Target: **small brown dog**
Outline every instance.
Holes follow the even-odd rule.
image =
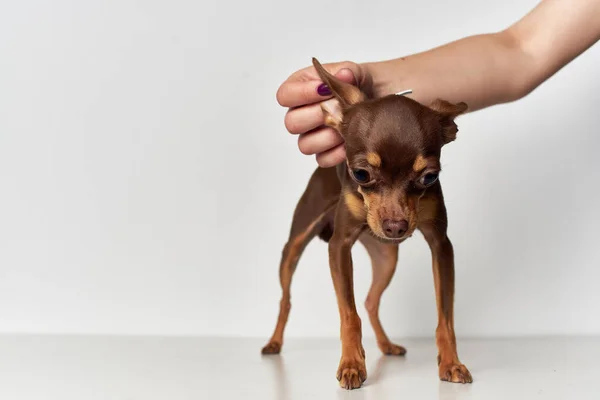
[[[395,271],[399,244],[419,229],[431,248],[438,317],[436,336],[440,380],[462,383],[473,382],[470,373],[458,359],[453,321],[454,275],[453,247],[447,236],[447,216],[439,180],[441,147],[455,139],[458,130],[454,119],[468,109],[465,103],[453,104],[438,99],[428,107],[404,96],[392,95],[378,99],[368,99],[360,89],[337,79],[326,71],[317,60],[312,60],[320,78],[330,87],[336,100],[322,103],[326,124],[339,132],[345,140],[347,162],[335,168],[317,168],[295,210],[289,239],[283,251],[280,267],[280,282],[283,290],[278,321],[271,340],[262,350],[263,354],[279,354],[283,341],[283,334],[290,310],[290,283],[300,256],[308,242],[317,235],[329,243],[329,262],[340,314],[342,353],[337,375],[340,385],[347,389],[359,388],[366,378],[365,354],[362,344],[361,321],[356,310],[353,288],[352,246],[357,239],[365,246],[372,260],[373,280],[365,304],[380,350],[387,355],[404,355],[406,349],[391,342],[382,328],[378,315],[380,299]]]

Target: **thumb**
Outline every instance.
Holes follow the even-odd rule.
[[[353,71],[349,68],[342,68],[342,69],[338,71],[335,75],[337,78],[347,83],[348,83],[352,84],[356,86],[358,81],[356,78],[354,71]]]
[[[372,85],[372,79],[367,71],[363,65],[352,63],[348,63],[341,68],[335,75],[339,79],[347,83],[357,86],[370,98],[373,96]]]

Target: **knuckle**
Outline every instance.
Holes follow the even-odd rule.
[[[302,98],[304,103],[307,104],[310,102],[311,97],[313,97],[313,90],[312,86],[308,85],[304,85],[301,91]]]

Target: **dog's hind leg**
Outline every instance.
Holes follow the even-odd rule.
[[[280,263],[279,274],[282,291],[279,314],[274,332],[269,342],[262,350],[262,354],[276,354],[280,352],[283,342],[283,335],[291,307],[291,299],[290,288],[293,274],[304,249],[313,238],[318,235],[327,242],[333,233],[333,219],[336,205],[339,197],[340,185],[334,169],[324,169],[318,168],[313,175],[307,187],[296,208],[288,241],[284,247]]]
[[[359,239],[366,249],[371,259],[373,272],[373,278],[371,286],[366,299],[365,304],[371,324],[374,330],[379,348],[385,355],[403,355],[407,352],[404,347],[392,343],[386,334],[381,324],[379,317],[379,309],[381,297],[383,293],[388,286],[394,274],[396,267],[398,255],[398,245],[394,244],[382,243],[368,233],[363,233]]]

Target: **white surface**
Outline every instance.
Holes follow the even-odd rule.
[[[406,1],[286,2],[271,0],[232,3],[214,0],[120,1],[2,1],[0,13],[0,332],[250,335],[268,338],[274,326],[280,293],[276,271],[294,207],[314,167],[313,158],[302,156],[283,126],[284,111],[275,102],[276,88],[290,73],[309,64],[312,55],[324,62],[346,59],[361,61],[385,59],[419,51],[471,34],[502,29],[526,13],[537,1]],[[458,335],[481,336],[549,334],[600,334],[600,290],[600,248],[597,244],[597,228],[600,221],[600,168],[598,122],[600,48],[595,47],[523,101],[461,118],[459,139],[443,152],[443,179],[457,259],[456,323]],[[432,336],[436,321],[429,253],[423,239],[416,237],[401,248],[399,271],[383,301],[382,322],[392,336]],[[293,287],[293,307],[288,332],[292,336],[338,336],[337,310],[323,243],[311,245],[301,262]],[[371,281],[365,250],[356,248],[356,294],[361,304]]]
[[[0,397],[4,400],[117,400],[256,399],[265,400],[348,399],[381,400],[387,399],[494,400],[529,400],[533,399],[562,400],[596,400],[600,397],[599,378],[600,340],[596,338],[573,338],[498,340],[458,340],[461,359],[470,369],[474,378],[474,384],[464,385],[441,382],[437,379],[436,352],[433,340],[424,339],[399,341],[409,350],[406,357],[381,356],[373,342],[366,341],[368,377],[363,388],[349,392],[339,388],[335,373],[339,359],[339,341],[331,339],[290,340],[282,355],[261,357],[259,351],[264,341],[254,339],[162,338],[154,337],[0,336]]]

